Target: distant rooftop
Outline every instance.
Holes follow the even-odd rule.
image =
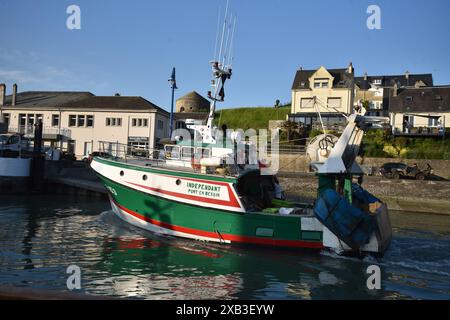
[[[450,112],[450,86],[439,86],[437,87],[405,88],[397,90],[397,96],[394,96],[394,89],[390,89],[389,96],[390,99],[389,104],[389,112],[431,112],[433,113]]]
[[[164,113],[168,113],[168,112],[156,105],[142,97],[134,96],[93,96],[87,98],[66,103],[61,106],[64,108],[80,108],[103,109],[126,110],[141,110],[145,111],[156,110]]]
[[[399,87],[415,86],[416,82],[423,82],[424,86],[433,86],[433,81],[432,74],[408,74],[408,78],[405,73],[402,75],[389,75],[371,76],[355,77],[355,84],[360,88],[364,90],[371,88],[370,84],[373,83],[380,87],[394,87],[395,83]]]
[[[94,96],[91,92],[85,92],[45,91],[26,91],[17,93],[16,100],[16,107],[37,108],[52,108],[60,106],[65,103],[78,100],[83,99]],[[12,95],[5,96],[5,107],[11,106],[12,100]]]
[[[59,91],[27,91],[17,93],[15,107],[22,108],[38,109],[41,108],[69,108],[92,109],[104,109],[127,110],[156,110],[164,113],[168,113],[165,110],[145,99],[141,97],[115,96],[96,96],[90,92]],[[5,96],[5,103],[4,107],[11,107],[12,95]]]

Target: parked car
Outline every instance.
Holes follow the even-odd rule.
[[[403,163],[385,163],[380,169],[380,174],[385,177],[391,179],[398,179],[402,178],[409,177],[413,178],[417,180],[423,180],[429,178],[433,171],[432,167],[428,163],[424,169],[420,169],[415,163],[413,166],[409,166]]]
[[[85,155],[82,157],[82,161],[86,163],[90,163],[92,161],[93,157],[98,157],[96,156],[102,157],[106,157],[110,156],[110,154],[106,152],[95,151],[87,155]]]

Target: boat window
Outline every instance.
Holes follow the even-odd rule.
[[[165,158],[168,159],[180,159],[180,148],[179,146],[167,145],[165,147]]]
[[[192,147],[182,147],[182,154],[181,156],[183,160],[191,160],[192,158],[194,148]]]
[[[210,149],[204,148],[197,148],[197,154],[202,156],[200,157],[202,158],[209,158],[210,156]]]

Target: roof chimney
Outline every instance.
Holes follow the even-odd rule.
[[[409,71],[406,71],[405,74],[405,78],[408,79],[409,79],[409,75],[410,75]]]
[[[398,87],[397,83],[395,83],[393,89],[393,97],[397,97],[398,93]]]
[[[367,81],[367,72],[365,72],[364,75],[364,80]]]
[[[350,62],[347,70],[348,73],[353,74],[354,70],[352,63],[353,62]]]
[[[13,84],[13,88],[12,99],[11,105],[14,106],[16,105],[17,91],[17,84]]]
[[[4,84],[0,84],[0,106],[4,106],[5,100],[6,89],[6,85]]]

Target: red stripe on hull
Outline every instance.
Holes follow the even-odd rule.
[[[318,242],[312,242],[297,240],[278,240],[254,237],[233,235],[229,234],[221,234],[221,239],[233,242],[275,246],[284,247],[310,248],[323,249],[322,243]],[[217,233],[173,225],[149,218],[126,208],[119,204],[113,199],[111,198],[115,205],[127,213],[139,219],[160,227],[171,230],[197,236],[219,239],[219,237]]]

